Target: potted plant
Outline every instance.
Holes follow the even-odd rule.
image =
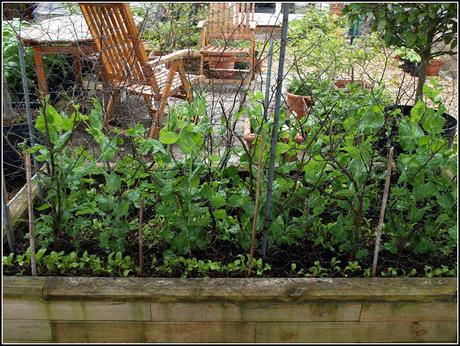
[[[339,3],[330,3],[329,6],[329,10],[330,14],[335,14],[333,15],[341,16],[342,14],[342,10],[345,6],[345,3],[341,2],[337,2]]]
[[[439,72],[441,68],[444,63],[444,61],[440,59],[433,59],[429,61],[428,66],[426,72],[426,76],[438,76]]]
[[[295,78],[289,83],[286,94],[286,99],[288,110],[288,117],[293,111],[295,114],[297,119],[300,119],[308,114],[308,110],[313,104],[313,90],[312,83],[308,79],[302,78]]]
[[[351,20],[364,16],[368,17],[372,29],[380,34],[387,45],[399,46],[413,49],[420,57],[420,67],[417,72],[418,78],[415,100],[422,97],[429,61],[438,56],[445,54],[453,55],[457,53],[455,49],[457,42],[457,4],[451,3],[352,3],[343,10]],[[436,51],[435,47],[442,42],[442,49]]]
[[[340,89],[341,89],[345,88],[351,84],[357,84],[366,89],[371,89],[372,87],[370,83],[364,80],[343,79],[337,79],[335,82],[335,86]]]

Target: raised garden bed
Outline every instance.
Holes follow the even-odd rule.
[[[456,326],[456,279],[416,279],[412,278],[394,279],[227,279],[186,279],[43,277],[4,277],[3,310],[4,341],[11,342],[240,342],[455,342],[457,337]]]

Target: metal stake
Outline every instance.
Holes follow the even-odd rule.
[[[20,38],[17,37],[19,44],[18,43],[19,56],[21,71],[25,104],[27,116],[28,128],[31,148],[35,145],[35,138],[34,131],[33,122],[30,105],[29,91],[29,87],[27,78],[25,60],[25,54],[24,47]],[[35,168],[34,170],[37,175],[38,182],[40,177],[37,167],[39,167],[34,154],[32,156],[33,163]],[[38,184],[38,190],[40,199],[43,199],[43,191],[41,185],[42,184]]]
[[[265,98],[264,103],[264,111],[265,109],[264,116],[265,120],[267,119],[268,109],[270,97],[271,72],[272,68],[273,52],[273,34],[272,36],[271,34],[270,39],[268,58],[268,62],[266,78]]]
[[[275,110],[272,136],[271,139],[271,146],[269,167],[267,187],[266,203],[265,205],[263,225],[263,236],[261,246],[262,257],[266,257],[268,237],[268,228],[270,220],[270,211],[272,204],[272,188],[274,175],[274,171],[276,152],[276,146],[278,138],[278,126],[279,122],[281,101],[282,85],[284,74],[284,68],[287,34],[290,3],[282,3],[283,15],[281,38],[281,42],[277,80],[277,86],[275,98]]]
[[[18,46],[21,71],[23,86],[24,98],[27,116],[28,126],[29,133],[31,146],[35,146],[35,138],[33,130],[33,121],[31,113],[30,105],[29,92],[29,87],[26,73],[25,60],[25,54],[23,45],[21,40],[18,38],[19,42]],[[38,166],[34,158],[34,164],[36,168]]]

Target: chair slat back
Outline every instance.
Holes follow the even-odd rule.
[[[250,23],[254,20],[254,15],[255,3],[246,2],[242,3],[226,2],[228,3],[210,3],[210,9],[208,23],[208,37],[211,39],[222,39],[245,40],[250,39],[251,37]]]
[[[81,3],[79,4],[90,31],[94,39],[96,46],[100,53],[105,72],[110,82],[120,82],[147,83],[155,89],[159,89],[152,71],[147,63],[148,57],[142,42],[141,37],[136,25],[128,4],[120,3]]]

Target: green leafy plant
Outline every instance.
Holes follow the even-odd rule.
[[[411,62],[421,63],[421,58],[419,54],[416,53],[413,49],[409,49],[404,47],[398,47],[395,51],[394,53],[399,56],[401,57],[399,58],[405,59]]]
[[[273,119],[264,116],[263,94],[255,92],[234,116],[237,120],[247,116],[256,135],[255,146],[230,146],[217,151],[214,145],[215,135],[228,134],[225,128],[210,125],[204,97],[196,96],[194,102],[172,108],[158,140],[146,138],[142,125],[133,126],[122,134],[116,128],[110,137],[102,126],[102,106],[96,101],[89,114],[81,114],[76,106],[74,114],[66,115],[45,104],[35,126],[46,138],[45,144],[32,148],[39,162],[49,166],[43,173],[44,200],[39,202],[35,209],[37,244],[50,250],[40,256],[39,271],[60,274],[83,272],[98,275],[131,276],[139,269],[134,264],[141,199],[144,205],[143,238],[146,256],[152,259],[149,270],[156,275],[177,276],[246,276],[249,258],[245,255],[232,255],[216,260],[216,249],[229,247],[237,253],[248,253],[255,207],[256,162],[259,154],[258,145],[264,136],[265,153],[269,151]],[[441,115],[445,109],[439,98],[439,86],[434,82],[425,85],[425,93],[431,105],[419,101],[409,116],[404,118],[397,112],[384,112],[390,101],[383,89],[376,87],[372,91],[355,84],[346,91],[321,85],[322,100],[312,107],[308,119],[294,124],[294,130],[284,127],[285,113],[281,112],[280,138],[277,147],[269,237],[269,254],[301,246],[329,256],[328,263],[314,257],[306,263],[294,258],[285,265],[289,275],[310,277],[341,276],[370,276],[367,260],[373,248],[378,217],[375,206],[380,206],[389,146],[398,146],[384,226],[381,256],[397,254],[420,260],[428,252],[436,251],[447,260],[456,250],[456,182],[444,173],[448,169],[455,173],[457,153],[442,136],[444,123]],[[67,146],[77,126],[81,126],[96,144],[93,154],[81,146]],[[423,275],[423,266],[433,264],[428,260],[416,265],[417,272],[410,274],[415,265],[378,268],[388,276]],[[11,259],[5,259],[5,269],[26,272],[30,265],[30,251]],[[274,261],[269,255],[265,260],[254,258],[252,265],[256,276],[271,275]],[[228,164],[229,154],[239,157],[239,168]],[[282,154],[291,152],[300,158],[296,161],[286,161]],[[266,178],[264,174],[261,180],[261,197],[266,195]],[[301,132],[306,141],[297,144],[293,135]],[[258,230],[263,224],[263,208],[259,209]],[[95,249],[104,256],[88,255],[90,247]],[[172,156],[173,147],[183,153],[179,156]],[[62,242],[70,246],[65,254],[62,250]],[[123,146],[124,156],[119,155]]]
[[[305,96],[308,95],[312,95],[313,90],[313,85],[304,79],[300,79],[294,78],[289,84],[287,91],[292,94]]]
[[[186,49],[194,47],[198,45],[200,38],[200,29],[197,27],[198,21],[206,18],[206,12],[205,5],[194,3],[166,3],[162,5],[166,12],[165,20],[148,20],[154,11],[150,10],[148,15],[144,10],[139,14],[147,19],[142,34],[143,39],[150,44],[151,48],[157,48],[163,54],[169,53],[175,50]]]
[[[353,3],[345,8],[344,12],[353,20],[361,16],[369,16],[369,20],[374,31],[380,33],[382,38],[389,46],[403,47],[414,50],[421,58],[420,66],[418,72],[418,80],[416,94],[416,100],[422,97],[427,67],[430,59],[445,54],[455,54],[455,48],[457,44],[457,6],[452,3],[413,3],[371,4]],[[434,49],[438,43],[443,47],[439,50]]]

